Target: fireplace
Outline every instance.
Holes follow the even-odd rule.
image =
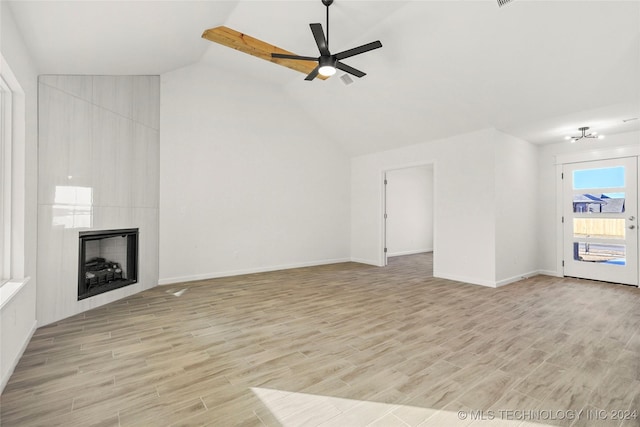
[[[78,299],[80,300],[129,285],[137,283],[138,273],[138,228],[132,229],[106,230],[79,232]]]

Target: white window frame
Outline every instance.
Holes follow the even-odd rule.
[[[26,95],[17,79],[0,51],[0,83],[3,93],[2,100],[2,115],[3,123],[0,138],[0,149],[2,153],[0,157],[0,208],[2,212],[0,226],[0,309],[29,281],[29,277],[25,276],[25,231],[26,197]]]
[[[11,277],[11,217],[12,169],[11,165],[12,141],[12,92],[2,73],[0,73],[0,170],[2,175],[0,177],[0,286],[7,282]]]

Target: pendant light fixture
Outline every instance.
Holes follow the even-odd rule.
[[[596,132],[592,132],[588,133],[586,132],[591,128],[587,127],[581,127],[578,129],[581,133],[581,135],[577,136],[567,136],[566,135],[565,140],[569,140],[573,143],[585,138],[602,139],[604,138],[604,135],[600,135]]]

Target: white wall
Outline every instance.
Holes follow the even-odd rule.
[[[349,158],[323,134],[322,130],[297,110],[280,88],[259,83],[243,76],[231,74],[206,64],[197,64],[162,75],[160,187],[160,283],[164,284],[259,271],[349,260]]]
[[[0,50],[20,84],[25,94],[25,136],[24,159],[16,159],[25,166],[25,211],[22,216],[24,228],[20,233],[24,233],[24,270],[22,275],[31,279],[0,310],[0,391],[4,387],[15,367],[36,327],[36,285],[37,209],[37,70],[17,28],[7,2],[0,2]]]
[[[523,277],[538,274],[538,265],[537,237],[538,231],[538,205],[537,201],[538,187],[538,178],[537,147],[527,142],[501,132],[495,133],[496,150],[496,191],[495,195],[496,233],[496,285],[511,283]]]
[[[382,173],[387,170],[432,163],[434,164],[434,276],[491,286],[495,285],[495,215],[494,211],[495,187],[494,166],[495,160],[494,129],[489,129],[398,149],[356,157],[352,159],[352,227],[351,240],[353,261],[382,266]]]
[[[397,256],[432,251],[433,247],[433,165],[428,165],[387,171],[386,176],[387,181],[386,192],[386,209],[388,216],[386,223],[388,256]]]
[[[434,163],[434,276],[489,286],[499,286],[537,272],[536,232],[537,228],[536,193],[538,175],[535,146],[494,129],[489,129],[403,148],[352,158],[352,256],[354,260],[375,265],[382,265],[382,173],[386,170],[430,163]],[[521,193],[531,191],[529,195]]]
[[[559,225],[560,218],[557,212],[557,186],[558,180],[556,162],[556,157],[571,154],[584,154],[584,160],[596,160],[602,157],[601,152],[617,151],[624,154],[626,147],[640,147],[640,132],[629,132],[615,135],[608,135],[604,140],[590,140],[572,144],[568,142],[546,145],[539,147],[538,152],[539,178],[538,209],[538,269],[546,274],[561,276],[563,272],[561,267],[558,263],[559,244],[562,240],[561,229]]]

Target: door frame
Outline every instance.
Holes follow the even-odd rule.
[[[563,211],[563,182],[562,178],[563,166],[566,164],[631,157],[636,157],[638,162],[638,169],[640,169],[640,145],[628,145],[617,147],[562,154],[555,156],[556,177],[556,269],[559,277],[564,277],[564,268],[563,264],[564,252],[564,224],[562,223]],[[640,170],[637,177],[638,181],[638,192],[640,193]],[[640,205],[640,194],[638,198]]]
[[[388,261],[387,252],[385,251],[387,243],[387,223],[386,219],[387,197],[386,182],[387,173],[393,171],[423,167],[431,167],[433,171],[433,177],[432,192],[434,209],[433,220],[433,249],[434,257],[433,261],[434,269],[435,270],[436,259],[435,255],[437,244],[437,233],[435,209],[436,202],[436,191],[435,191],[437,183],[436,172],[436,161],[424,162],[386,168],[381,171],[381,218],[382,218],[381,237],[380,241],[382,244],[380,250],[381,258],[383,267],[388,265]]]

